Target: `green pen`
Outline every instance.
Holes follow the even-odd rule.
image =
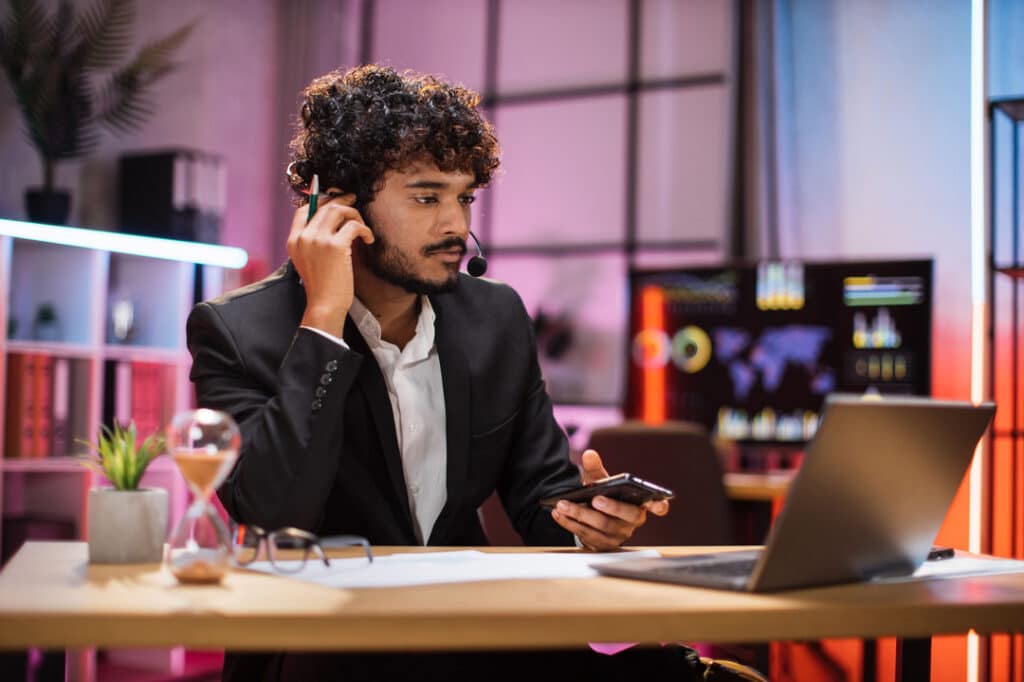
[[[312,180],[310,187],[310,197],[307,218],[307,224],[313,217],[317,210],[318,204],[319,183],[318,174],[314,174]]]

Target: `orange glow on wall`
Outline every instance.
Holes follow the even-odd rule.
[[[652,363],[644,365],[642,377],[642,420],[647,423],[662,423],[666,417],[666,366]],[[642,290],[640,298],[641,310],[641,330],[654,330],[663,331],[665,322],[664,309],[664,293],[659,287],[647,287]]]

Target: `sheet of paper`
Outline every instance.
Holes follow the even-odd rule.
[[[329,567],[311,559],[302,570],[295,572],[276,571],[269,562],[254,562],[245,568],[266,573],[339,588],[358,588],[391,587],[507,579],[586,578],[598,575],[590,564],[626,558],[649,558],[661,556],[654,550],[642,550],[625,553],[596,554],[587,552],[490,553],[473,550],[399,554],[375,557],[371,564],[364,558],[332,559]],[[298,566],[297,562],[280,562],[286,566]]]
[[[983,557],[958,552],[956,556],[946,559],[934,561],[926,561],[913,575],[881,578],[876,579],[877,582],[900,582],[916,580],[939,578],[950,578],[1010,573],[1024,572],[1024,561],[992,557]]]

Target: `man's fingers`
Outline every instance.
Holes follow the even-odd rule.
[[[339,198],[328,200],[319,207],[313,219],[310,223],[310,227],[318,231],[321,236],[329,236],[341,230],[343,226],[350,222],[354,221],[360,224],[364,223],[361,215],[351,206],[344,203]]]
[[[646,509],[657,516],[664,516],[668,514],[670,507],[669,501],[665,500],[661,500],[657,501],[653,501],[646,503]]]
[[[552,517],[558,525],[572,533],[582,542],[585,547],[596,550],[610,550],[619,547],[622,543],[622,539],[612,538],[602,532],[561,513],[557,509],[552,511]]]
[[[607,497],[598,495],[591,500],[591,506],[598,511],[604,514],[621,520],[626,523],[636,526],[642,524],[646,519],[646,512],[644,507],[635,505],[620,501]]]
[[[361,239],[365,244],[371,244],[376,240],[371,230],[364,224],[355,220],[350,220],[343,224],[340,230],[336,233],[336,237],[343,242],[349,245],[357,239]]]
[[[603,478],[607,478],[609,474],[604,467],[600,457],[595,450],[588,449],[581,455],[582,477],[582,483],[587,484]]]
[[[582,505],[577,505],[563,500],[557,504],[556,511],[560,514],[596,530],[609,537],[617,538],[619,545],[629,538],[638,524],[629,522],[622,519]],[[640,513],[644,513],[641,508]]]

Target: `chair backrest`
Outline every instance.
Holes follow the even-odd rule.
[[[610,474],[628,472],[673,490],[675,495],[669,515],[661,518],[649,514],[647,523],[635,532],[628,545],[711,545],[734,544],[735,537],[720,459],[713,443],[703,426],[686,422],[670,421],[655,426],[636,421],[627,421],[619,425],[596,429],[591,433],[588,447],[597,450]]]

